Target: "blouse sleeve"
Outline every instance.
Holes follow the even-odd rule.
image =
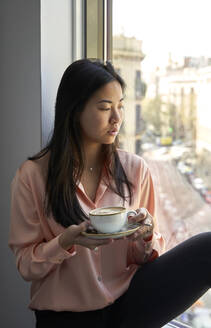
[[[141,195],[140,200],[139,207],[145,207],[154,218],[154,226],[153,237],[151,243],[152,243],[151,247],[157,251],[159,255],[163,253],[165,249],[165,243],[164,239],[161,234],[160,234],[158,225],[157,218],[154,217],[155,205],[154,192],[154,188],[152,179],[151,174],[148,168],[147,169],[141,184]],[[128,265],[133,263],[137,264],[141,264],[144,263],[144,246],[143,242],[137,241],[133,241],[135,242],[130,241],[129,243],[128,254]]]
[[[46,276],[66,259],[69,258],[75,254],[74,245],[73,248],[67,251],[62,248],[59,243],[59,236],[52,236],[46,239],[41,228],[38,201],[35,195],[34,186],[30,185],[29,181],[26,181],[25,177],[19,169],[16,174],[16,175],[11,184],[11,218],[9,236],[9,246],[14,253],[16,258],[16,264],[19,272],[25,280],[30,281],[40,279]]]

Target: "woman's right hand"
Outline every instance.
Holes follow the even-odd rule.
[[[90,239],[82,235],[81,232],[86,231],[86,230],[90,224],[90,220],[89,222],[88,220],[78,225],[72,225],[65,230],[60,236],[59,238],[59,242],[62,248],[66,250],[70,249],[72,246],[77,244],[88,248],[92,250],[99,246],[111,244],[113,240],[111,239],[99,239],[101,240],[95,239]]]

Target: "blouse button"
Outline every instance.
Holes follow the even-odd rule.
[[[102,281],[102,277],[100,276],[98,276],[98,281]]]

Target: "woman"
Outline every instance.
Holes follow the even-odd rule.
[[[123,118],[124,82],[109,63],[103,64],[99,61],[84,59],[75,62],[68,67],[64,73],[57,93],[54,130],[50,142],[41,152],[25,161],[18,170],[12,184],[11,226],[9,244],[17,259],[17,268],[24,279],[31,282],[31,301],[29,307],[36,312],[36,328],[49,327],[62,327],[67,324],[79,327],[86,325],[94,327],[160,327],[185,310],[210,287],[211,275],[211,237],[209,232],[194,237],[159,257],[164,248],[164,241],[153,218],[154,208],[154,194],[151,174],[144,160],[137,156],[117,148],[117,137]],[[132,235],[118,239],[90,239],[82,234],[88,227],[90,223],[88,216],[89,210],[105,206],[123,206],[129,209],[137,209],[137,215],[130,220],[140,223],[140,228]],[[146,219],[152,221],[152,228],[144,234],[143,225]]]

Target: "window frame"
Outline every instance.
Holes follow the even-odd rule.
[[[85,58],[96,58],[100,59],[104,62],[108,61],[112,61],[112,39],[113,35],[112,26],[112,12],[113,0],[84,0],[86,28],[85,33]]]

